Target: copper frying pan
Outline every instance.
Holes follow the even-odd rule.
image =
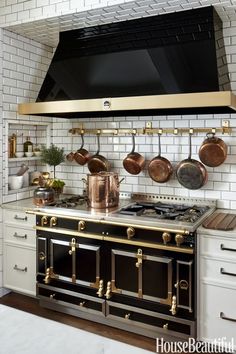
[[[159,183],[163,183],[167,182],[170,178],[172,173],[173,173],[173,169],[171,164],[169,160],[161,156],[161,137],[162,131],[160,130],[158,134],[158,139],[159,151],[158,156],[157,156],[151,160],[148,166],[148,171],[149,175],[154,181]]]
[[[74,160],[80,165],[84,165],[89,161],[90,157],[90,156],[89,152],[85,149],[83,148],[84,146],[84,135],[85,134],[81,133],[81,137],[82,141],[80,148],[74,153]]]
[[[100,134],[97,134],[97,142],[98,148],[96,154],[92,156],[90,160],[88,162],[88,168],[91,173],[97,173],[103,171],[109,171],[110,165],[110,164],[107,159],[103,156],[99,154],[100,152]]]
[[[207,137],[203,142],[199,150],[199,157],[202,162],[206,165],[210,167],[216,167],[222,164],[225,160],[227,156],[227,146],[223,140],[215,136],[215,133],[207,133]]]
[[[133,175],[136,175],[140,173],[144,167],[145,163],[145,160],[143,156],[137,152],[135,152],[135,133],[133,133],[132,136],[132,140],[133,146],[131,151],[126,157],[123,161],[123,166],[127,172]]]
[[[178,166],[177,165],[176,175],[178,180],[181,185],[188,189],[193,189],[193,190],[201,188],[207,182],[208,176],[207,171],[204,165],[200,162],[191,158],[192,152],[192,142],[191,138],[193,133],[189,133],[189,154],[188,158],[180,162]]]

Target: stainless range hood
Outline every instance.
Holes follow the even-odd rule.
[[[179,114],[232,113],[236,110],[236,97],[230,90],[229,76],[227,69],[226,57],[223,46],[222,23],[213,7],[203,8],[99,26],[85,28],[61,33],[59,43],[40,91],[36,103],[19,104],[19,114],[24,114],[70,118],[142,115],[168,115]]]

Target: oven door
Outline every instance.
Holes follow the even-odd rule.
[[[71,238],[68,240],[57,238],[49,238],[50,267],[48,268],[49,278],[51,278],[80,285],[91,287],[98,289],[99,285],[100,275],[100,244],[90,240],[86,241],[78,238]],[[47,273],[45,278],[47,281]]]
[[[128,251],[128,248],[119,249],[118,247],[112,247],[110,251],[111,253],[111,293],[121,294],[156,302],[167,305],[171,305],[172,301],[173,275],[173,265],[174,261],[171,257],[159,255],[152,251],[149,251],[145,248],[137,248],[131,247]]]

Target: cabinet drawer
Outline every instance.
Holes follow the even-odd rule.
[[[26,294],[35,295],[36,293],[36,259],[35,261],[36,253],[34,250],[22,248],[14,245],[6,244],[4,246],[4,287],[21,292]]]
[[[128,323],[132,326],[134,325],[148,329],[158,328],[163,330],[165,334],[169,333],[171,336],[171,333],[177,334],[181,337],[186,338],[189,336],[193,335],[193,330],[191,321],[184,320],[180,321],[181,320],[176,320],[176,321],[169,316],[159,314],[151,311],[138,309],[134,307],[121,304],[116,304],[108,301],[106,305],[106,314],[108,318],[122,321],[124,323]]]
[[[226,337],[226,342],[230,342],[233,337],[236,344],[236,310],[235,303],[236,291],[232,289],[225,288],[221,288],[213,285],[206,284],[202,284],[201,290],[202,296],[202,300],[200,304],[201,318],[200,328],[200,332],[201,338],[213,339],[218,338]],[[220,317],[226,317],[226,320]]]
[[[27,214],[23,211],[15,210],[4,210],[3,213],[3,217],[4,223],[9,224],[14,224],[28,226],[34,226],[36,222],[35,219],[35,215]]]
[[[47,298],[51,301],[61,304],[69,304],[73,307],[84,312],[93,313],[97,313],[99,312],[105,314],[105,300],[97,298],[87,295],[73,292],[69,290],[57,288],[50,286],[38,285],[38,298]]]
[[[224,285],[228,283],[228,284],[232,286],[232,285],[236,287],[236,261],[234,264],[231,260],[231,262],[227,262],[222,260],[206,259],[202,257],[201,260],[201,273],[200,275],[201,279],[206,278],[211,279],[211,281],[215,281],[219,283],[224,282]]]
[[[210,236],[202,236],[201,234],[200,239],[200,251],[201,255],[207,255],[211,257],[221,258],[226,260],[230,258],[230,259],[234,259],[236,262],[236,239],[219,238],[218,237]]]
[[[7,226],[4,227],[4,241],[7,242],[13,242],[19,245],[25,246],[32,247],[36,248],[36,232],[34,229],[30,229],[7,225]]]

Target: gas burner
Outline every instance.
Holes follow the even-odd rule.
[[[130,215],[153,218],[187,222],[192,223],[196,222],[201,216],[209,210],[208,206],[187,205],[179,204],[168,204],[159,202],[157,203],[142,202],[138,202],[121,209],[118,214]]]
[[[54,206],[60,208],[68,208],[72,209],[76,207],[77,205],[81,205],[88,201],[86,196],[77,195],[75,196],[69,197],[62,199],[59,200],[55,202]]]

